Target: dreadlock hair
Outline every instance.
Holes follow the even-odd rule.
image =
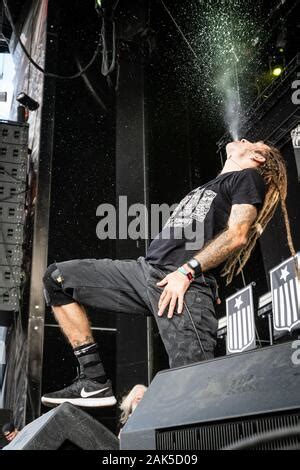
[[[226,286],[232,281],[233,276],[239,274],[249,258],[257,240],[273,216],[277,207],[280,202],[285,224],[288,244],[291,255],[294,257],[295,267],[298,279],[299,279],[299,268],[295,250],[292,239],[290,225],[286,206],[287,186],[287,174],[284,160],[279,150],[270,144],[265,144],[269,147],[264,150],[255,150],[255,153],[259,153],[265,157],[266,161],[256,169],[261,174],[266,184],[266,194],[264,202],[258,214],[256,219],[249,230],[247,244],[235,251],[227,260],[220,276],[226,276]]]

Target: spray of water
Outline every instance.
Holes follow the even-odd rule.
[[[217,9],[212,4],[209,10],[209,21],[210,29],[213,35],[213,50],[211,50],[211,64],[214,68],[216,84],[216,92],[220,97],[220,103],[223,111],[224,119],[227,129],[234,141],[239,139],[243,112],[241,96],[240,82],[245,79],[245,75],[251,66],[249,58],[245,52],[249,46],[250,36],[247,32],[254,29],[254,22],[253,18],[245,14],[241,16],[236,16],[237,10],[225,8],[223,2],[223,8]],[[235,6],[240,8],[247,6],[245,0],[236,0]],[[249,64],[245,63],[248,58]]]
[[[182,50],[182,55],[177,53],[180,58],[180,66],[178,70],[185,79],[184,89],[193,91],[197,89],[198,94],[195,99],[211,122],[218,120],[219,114],[223,114],[226,127],[234,140],[239,140],[241,125],[243,118],[243,111],[249,104],[247,100],[247,88],[251,87],[251,80],[255,81],[257,71],[260,67],[260,43],[259,34],[267,34],[260,28],[263,18],[260,14],[260,8],[261,0],[255,2],[248,0],[233,0],[229,3],[222,0],[205,0],[198,3],[188,2],[189,6],[182,7],[181,15],[176,11],[182,30],[186,33],[196,55],[195,59],[190,55],[187,63],[186,44]],[[194,60],[194,66],[191,73],[190,60]],[[199,76],[199,68],[201,68],[201,76]]]
[[[239,138],[240,124],[242,113],[240,105],[236,91],[232,88],[225,89],[225,104],[224,102],[225,110],[225,122],[228,130],[233,140],[238,140]]]
[[[239,139],[242,116],[242,108],[240,95],[239,72],[238,65],[239,61],[233,46],[231,50],[233,58],[232,63],[223,76],[222,87],[224,94],[224,99],[225,121],[228,130],[233,140],[237,140]]]

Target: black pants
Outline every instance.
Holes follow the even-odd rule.
[[[155,284],[169,273],[177,268],[160,269],[149,264],[144,257],[140,257],[136,260],[86,259],[61,262],[50,265],[44,277],[46,303],[53,306],[67,304],[75,301],[83,305],[97,307],[107,313],[111,312],[138,315],[154,315],[160,334],[169,357],[170,367],[176,367],[212,358],[216,342],[217,321],[215,316],[214,305],[216,294],[215,290],[205,282],[192,284],[185,293],[185,306],[182,314],[175,313],[171,319],[167,318],[167,310],[162,317],[158,317],[158,300],[163,289]],[[56,268],[54,288],[49,286],[49,275]]]

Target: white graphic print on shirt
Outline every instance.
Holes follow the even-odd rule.
[[[208,190],[197,188],[186,196],[178,205],[175,209],[173,213],[166,223],[164,228],[171,227],[185,227],[191,224],[193,219],[199,222],[203,222],[211,206],[213,199],[216,197],[217,193],[211,190]]]

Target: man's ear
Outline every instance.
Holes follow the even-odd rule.
[[[252,159],[258,163],[261,164],[265,163],[266,159],[265,157],[257,153],[253,153]]]

